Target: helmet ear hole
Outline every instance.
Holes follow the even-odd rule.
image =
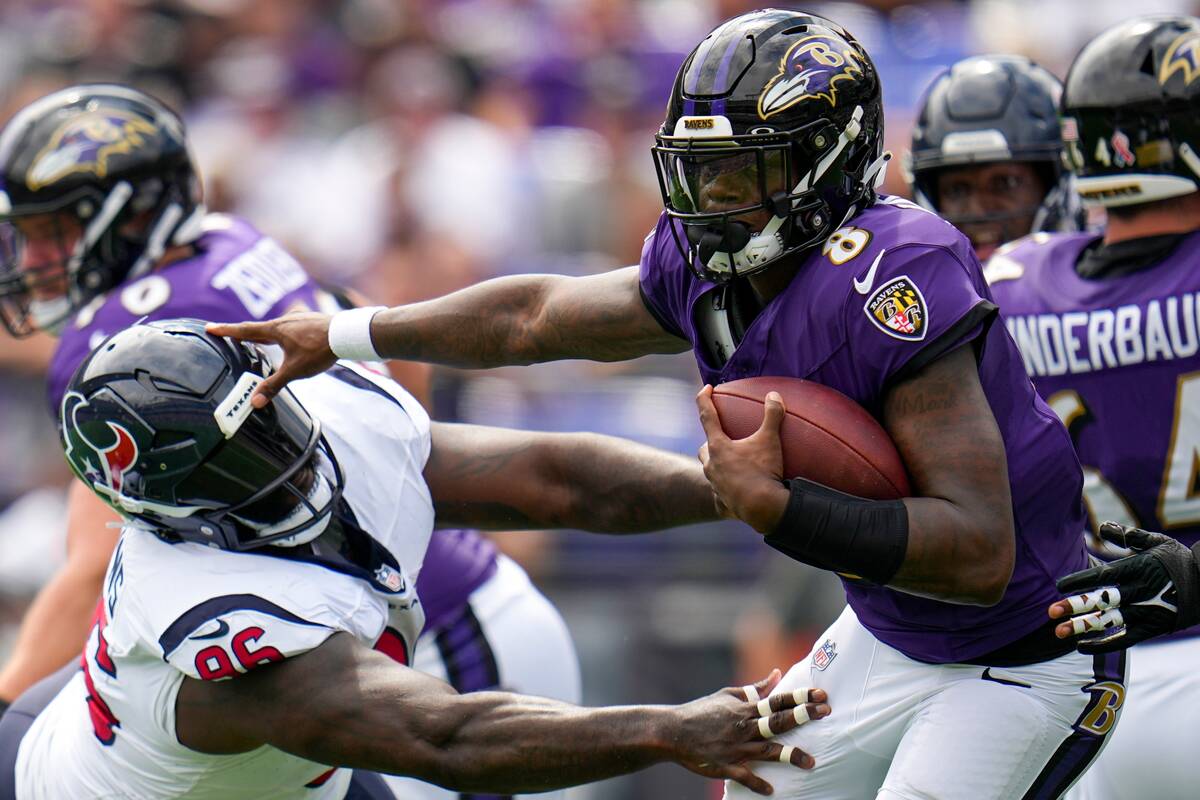
[[[1153,51],[1147,51],[1140,68],[1141,73],[1154,77],[1156,73],[1154,62],[1154,55]]]

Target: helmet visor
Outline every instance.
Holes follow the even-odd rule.
[[[319,426],[290,391],[285,389],[268,405],[249,414],[233,436],[222,443],[176,490],[176,502],[181,505],[192,505],[209,508],[232,507],[238,508],[253,504],[295,474],[310,460],[319,438]],[[269,517],[271,509],[264,509],[262,514]]]
[[[655,148],[656,163],[668,208],[679,215],[725,214],[762,208],[774,194],[787,193],[787,162],[783,148],[755,147],[751,148],[721,147],[707,151],[681,151],[670,148]]]

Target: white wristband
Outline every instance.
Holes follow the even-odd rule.
[[[357,308],[338,312],[331,317],[328,334],[329,347],[338,358],[365,361],[378,361],[383,360],[375,348],[371,338],[370,327],[372,318],[381,311],[386,310],[385,306]]]

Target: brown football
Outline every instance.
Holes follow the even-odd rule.
[[[714,387],[713,398],[723,429],[730,438],[739,439],[751,435],[762,423],[765,396],[773,390],[783,397],[786,413],[781,429],[785,476],[805,478],[837,490],[868,499],[894,499],[909,496],[911,491],[905,468],[896,447],[883,427],[863,408],[839,391],[821,384],[796,378],[763,376],[732,381]]]

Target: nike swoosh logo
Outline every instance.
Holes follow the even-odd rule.
[[[886,250],[881,250],[875,259],[864,279],[861,281],[857,279],[854,280],[854,287],[857,292],[864,295],[871,290],[879,264]]]
[[[1023,688],[1032,688],[1031,684],[1011,679],[1007,679],[992,675],[990,667],[986,668],[981,676],[981,679],[1005,685]]]
[[[202,635],[194,635],[189,637],[190,640],[201,641],[221,638],[228,634],[230,628],[228,622],[223,619],[217,619],[218,627],[213,633]]]

